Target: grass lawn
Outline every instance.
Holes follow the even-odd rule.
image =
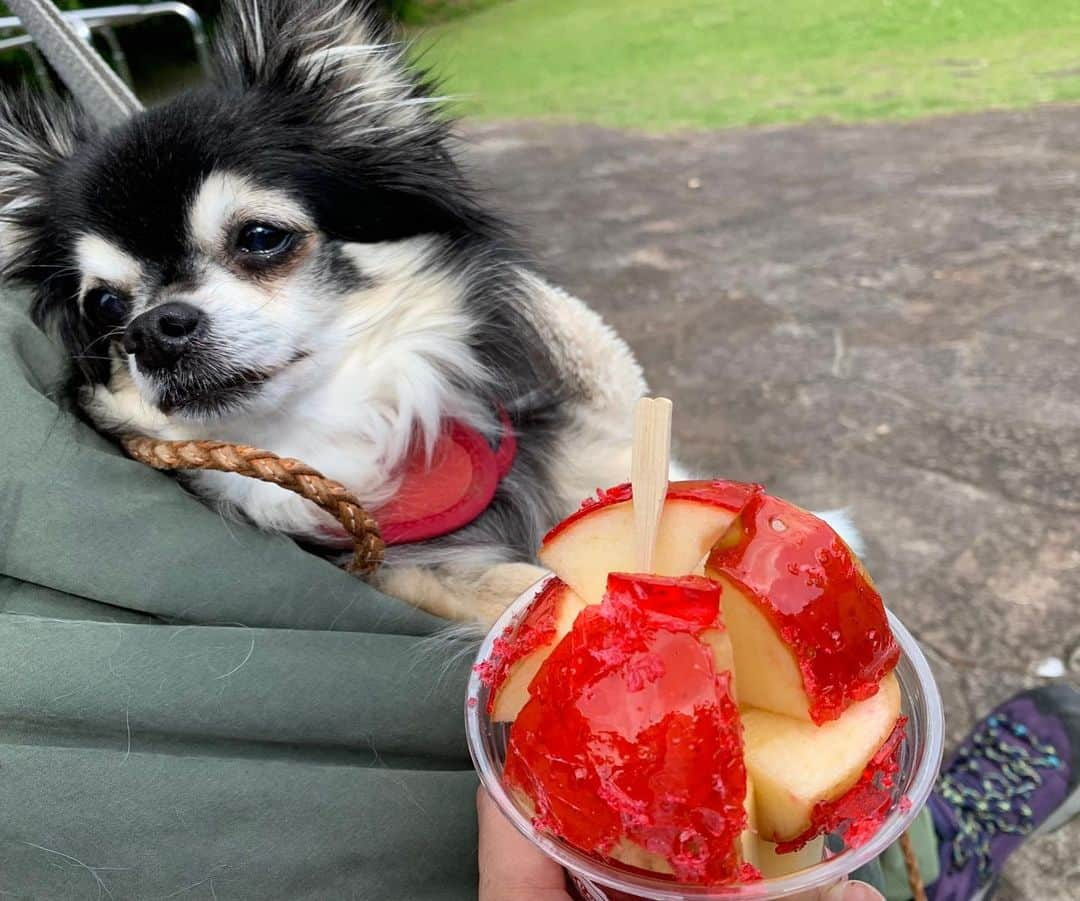
[[[476,11],[417,33],[424,60],[445,78],[445,91],[459,98],[461,112],[482,117],[550,117],[658,130],[787,122],[821,118],[848,120],[913,117],[955,111],[1024,106],[1039,102],[1080,100],[1080,0],[505,0],[487,1]]]
[[[443,22],[464,16],[505,1],[506,0],[396,0],[393,7],[399,19],[407,25],[415,25],[433,22]]]

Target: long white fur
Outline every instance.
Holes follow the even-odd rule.
[[[12,125],[13,116],[5,109],[0,111],[0,251],[0,267],[6,267],[11,260],[21,254],[27,237],[13,219],[20,211],[42,204],[40,172],[53,163],[68,156],[74,151],[76,127],[72,107],[62,107],[54,110],[37,109],[33,111],[35,138],[29,132]],[[6,98],[0,98],[0,102],[6,107],[12,102]]]
[[[215,172],[206,178],[188,214],[189,232],[198,247],[208,253],[219,249],[230,233],[230,226],[247,221],[265,221],[301,232],[310,231],[314,226],[306,210],[284,192],[267,190],[259,187],[243,176],[227,172]]]
[[[377,131],[391,137],[396,134],[406,141],[413,130],[426,128],[430,122],[420,108],[446,99],[414,96],[415,82],[407,75],[406,44],[380,41],[363,20],[355,16],[354,4],[341,0],[294,16],[286,24],[280,38],[302,49],[309,82],[332,80],[337,90],[335,102],[327,114],[341,126],[340,133],[348,140],[361,131]],[[243,31],[247,54],[257,67],[270,64],[272,47],[267,46],[263,34],[258,0],[240,0],[236,9],[244,26]],[[374,111],[377,122],[371,120]]]
[[[92,234],[84,234],[77,238],[75,244],[76,259],[81,273],[81,295],[85,295],[86,291],[94,287],[106,287],[131,293],[136,292],[142,277],[142,267],[138,261],[113,243],[98,235]],[[84,297],[80,296],[80,304]]]
[[[209,423],[162,415],[154,403],[155,385],[132,365],[119,367],[109,386],[97,386],[84,400],[92,416],[105,428],[133,430],[169,439],[218,438],[265,446],[281,454],[298,457],[347,484],[366,504],[376,507],[394,495],[401,464],[419,439],[429,450],[447,419],[463,420],[485,429],[492,413],[480,407],[468,387],[489,378],[468,347],[473,325],[463,304],[464,280],[433,263],[434,246],[424,238],[385,244],[348,246],[347,254],[372,283],[342,297],[328,296],[319,272],[299,271],[285,284],[268,290],[210,263],[200,284],[183,297],[209,314],[215,330],[230,337],[224,351],[237,368],[278,366],[302,348],[310,356],[273,378],[253,408]],[[525,283],[534,296],[537,324],[586,403],[574,412],[555,466],[558,492],[570,506],[599,487],[627,477],[633,402],[645,391],[645,381],[631,352],[599,316],[581,302],[529,275]],[[238,508],[260,526],[311,535],[328,521],[312,505],[276,487],[225,474],[201,473],[198,488],[226,506]],[[237,180],[216,172],[207,180],[192,208],[191,227],[209,247],[235,217],[248,211],[239,201],[252,197]],[[117,249],[88,240],[82,246],[101,251],[101,260],[85,260],[88,271],[104,271],[117,264]],[[269,201],[264,192],[257,196],[260,208]]]
[[[349,486],[369,508],[377,508],[396,493],[401,464],[418,444],[430,451],[444,421],[458,418],[483,429],[491,426],[491,412],[477,405],[478,388],[499,374],[485,372],[470,348],[474,323],[463,300],[470,273],[439,265],[438,248],[430,238],[346,247],[346,254],[365,278],[352,287],[332,287],[318,263],[321,236],[311,233],[305,258],[287,276],[263,283],[235,272],[221,251],[234,224],[252,218],[310,230],[304,210],[286,193],[259,189],[233,172],[212,172],[189,210],[188,233],[205,258],[198,279],[181,297],[209,314],[211,339],[236,371],[273,369],[276,373],[244,409],[210,421],[162,413],[155,403],[157,385],[118,353],[110,384],[87,389],[82,403],[101,428],[174,438],[216,438],[258,445],[305,461]],[[536,327],[575,392],[568,424],[552,454],[553,492],[566,513],[597,488],[628,479],[634,403],[648,388],[631,350],[599,316],[579,300],[522,271]],[[425,108],[439,99],[420,96],[404,71],[403,46],[379,43],[352,15],[345,0],[291,20],[281,38],[301,47],[309,81],[331,79],[335,89],[328,116],[339,123],[342,142],[375,130],[407,140],[432,124]],[[502,562],[493,549],[482,549],[453,569],[441,559],[385,572],[380,584],[390,592],[453,618],[489,620],[541,573],[535,566]],[[200,473],[195,488],[224,507],[237,509],[261,527],[316,536],[329,520],[311,504],[275,486],[225,474]],[[138,276],[120,251],[88,235],[78,246],[84,279],[120,280]],[[258,0],[238,0],[248,59],[269,65],[273,48],[265,43]],[[0,160],[0,196],[18,196],[8,188],[33,175],[6,157]],[[55,153],[63,153],[63,128],[55,136]]]
[[[212,262],[206,265],[200,283],[182,297],[210,315],[212,333],[228,337],[222,353],[238,370],[281,367],[300,350],[309,355],[272,379],[250,409],[212,422],[191,421],[180,415],[164,418],[154,405],[155,383],[130,362],[115,375],[109,386],[98,386],[84,399],[92,416],[105,428],[125,428],[170,439],[218,438],[260,445],[303,460],[344,482],[373,508],[394,496],[400,467],[417,440],[430,451],[446,418],[454,418],[488,428],[491,412],[481,408],[467,387],[487,377],[468,346],[473,326],[462,304],[464,286],[459,278],[430,264],[435,247],[425,238],[387,244],[348,246],[347,253],[372,283],[341,296],[328,289],[314,260],[280,285],[262,286]],[[224,505],[239,508],[260,526],[311,535],[329,520],[310,504],[276,487],[224,474],[200,474],[199,488]],[[295,217],[292,199],[248,191],[243,182],[222,172],[209,176],[193,206],[188,222],[202,244],[212,248],[237,216],[264,215],[267,204]],[[117,249],[89,240],[84,246],[102,251],[101,260],[86,261],[91,272],[115,266]]]

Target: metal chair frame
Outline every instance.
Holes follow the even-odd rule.
[[[128,86],[132,86],[132,78],[125,54],[115,32],[115,28],[141,23],[149,19],[166,15],[178,16],[186,22],[190,30],[196,57],[204,71],[208,72],[211,66],[207,32],[202,17],[191,7],[181,2],[156,2],[144,4],[127,4],[64,12],[63,16],[72,26],[83,40],[92,45],[93,35],[100,35],[109,51],[116,71]],[[16,17],[1,17],[0,22],[0,33],[23,31],[23,33],[0,38],[0,51],[17,48],[26,48],[38,78],[45,85],[51,84],[45,61],[36,47],[34,38],[24,32],[21,20]]]

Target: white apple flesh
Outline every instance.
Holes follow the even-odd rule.
[[[750,499],[709,554],[705,569],[707,577],[721,584],[723,614],[733,641],[741,704],[823,724],[840,716],[849,706],[873,695],[881,679],[894,668],[900,656],[879,594],[858,559],[828,524],[805,510],[763,493],[757,493]]]
[[[528,686],[553,649],[571,629],[576,617],[587,604],[568,586],[557,579],[552,579],[543,589],[512,634],[507,636],[502,651],[504,656],[492,670],[490,678],[493,693],[490,714],[495,722],[512,722],[529,699]]]
[[[757,833],[765,840],[779,843],[793,841],[810,830],[814,808],[818,803],[836,801],[857,783],[872,759],[892,733],[900,715],[900,692],[896,678],[891,674],[883,680],[877,693],[868,699],[854,703],[837,719],[819,726],[807,721],[756,709],[744,709],[742,713],[747,771],[754,784]]]
[[[608,575],[613,572],[632,572],[635,568],[633,505],[629,486],[620,486],[600,494],[549,533],[539,551],[539,561],[567,583],[589,604],[601,603],[606,589]],[[664,576],[684,576],[698,571],[705,556],[758,487],[737,482],[719,481],[689,481],[670,484],[660,521],[654,557],[653,574]]]

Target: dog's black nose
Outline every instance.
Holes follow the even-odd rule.
[[[128,326],[123,339],[124,350],[135,357],[140,368],[146,370],[156,370],[172,368],[188,350],[193,340],[202,333],[205,317],[198,308],[184,302],[170,302],[157,307],[139,316]]]

